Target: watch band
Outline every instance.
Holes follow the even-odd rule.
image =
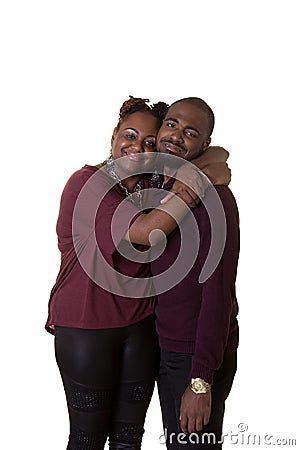
[[[201,378],[199,377],[195,378],[192,378],[191,380],[190,387],[193,392],[197,394],[206,393],[210,391],[211,387],[211,385]]]

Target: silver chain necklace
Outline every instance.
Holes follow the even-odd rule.
[[[110,156],[103,162],[106,172],[114,179],[128,199],[134,204],[140,208],[142,208],[142,190],[140,182],[139,181],[136,185],[135,192],[132,193],[128,191],[127,187],[123,184],[121,180],[115,171],[115,168],[114,159]]]

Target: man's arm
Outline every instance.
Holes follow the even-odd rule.
[[[196,344],[192,362],[191,378],[201,378],[206,382],[212,385],[214,373],[222,363],[227,343],[232,312],[236,305],[235,290],[235,282],[239,252],[239,223],[238,212],[235,200],[229,189],[225,187],[218,187],[217,190],[225,212],[227,227],[225,247],[220,261],[212,276],[202,284],[202,300],[197,325]],[[202,429],[203,425],[207,424],[210,416],[211,400],[210,391],[204,394],[195,394],[188,385],[182,398],[181,409],[181,427],[184,432],[191,432]],[[209,219],[207,214],[202,207],[201,216],[197,218],[200,230],[201,238],[200,257],[201,267],[205,263],[210,246],[211,234]],[[216,229],[216,238],[218,238],[218,230]],[[212,194],[212,189],[208,194]]]
[[[198,157],[189,162],[193,164],[204,173],[208,180],[205,180],[205,177],[200,177],[195,169],[194,172],[188,164],[186,168],[184,165],[177,171],[185,175],[189,182],[186,184],[176,179],[173,187],[170,192],[160,203],[164,204],[171,198],[173,194],[179,195],[190,207],[195,207],[203,196],[207,188],[210,184],[217,185],[229,185],[231,178],[231,171],[228,166],[227,161],[229,154],[223,147],[208,147],[208,149]]]

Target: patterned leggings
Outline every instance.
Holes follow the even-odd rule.
[[[90,330],[55,326],[55,350],[57,363],[62,377],[67,401],[70,423],[70,434],[67,450],[102,450],[108,437],[109,439],[109,448],[115,450],[137,450],[141,448],[145,417],[153,392],[155,379],[157,375],[159,355],[157,338],[154,325],[154,316],[149,317],[128,327],[96,330]]]

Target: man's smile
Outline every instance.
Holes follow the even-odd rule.
[[[162,145],[164,150],[167,151],[172,154],[179,154],[181,155],[186,154],[186,149],[183,147],[177,144],[175,144],[172,142],[166,140],[162,140],[164,141],[161,141],[161,145]]]

